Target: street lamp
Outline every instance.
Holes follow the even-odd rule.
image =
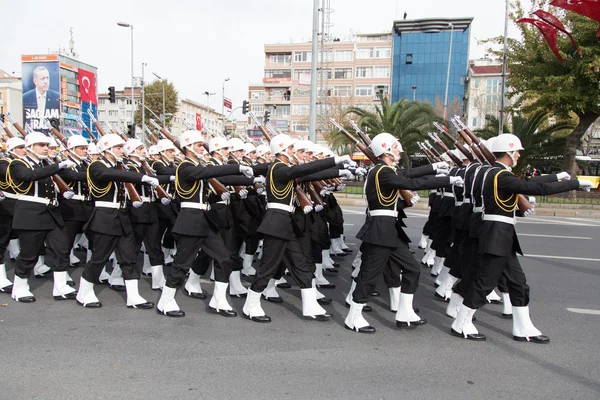
[[[142,115],[142,123],[141,121],[142,129],[142,135],[144,135],[146,131],[145,126],[145,87],[144,89],[145,84],[145,80],[144,71],[147,64],[148,63],[142,62],[142,70],[141,91],[141,95],[142,109],[141,107]]]
[[[444,102],[444,120],[447,120],[447,114],[448,94],[450,74],[450,72],[452,55],[453,35],[453,31],[454,25],[451,23],[449,23],[448,26],[450,29],[450,40],[448,58],[448,62],[446,82]]]
[[[412,85],[413,93],[413,102],[417,101],[416,100],[416,93],[417,85]]]
[[[166,117],[165,98],[165,80],[163,80],[160,76],[153,72],[153,75],[162,81],[162,107],[163,109],[162,116],[161,120],[164,128],[166,129]]]
[[[204,94],[205,95],[207,96],[207,107],[210,112],[209,101],[209,96],[216,95],[216,93],[210,93],[207,91],[205,91]]]
[[[132,105],[131,103],[132,113],[132,128],[135,124],[134,119],[135,113],[134,90],[134,58],[133,53],[134,55],[133,46],[133,26],[134,25],[122,22],[118,22],[117,25],[121,27],[130,28],[131,34],[131,99]]]
[[[223,123],[222,129],[223,133],[225,129],[224,108],[224,104],[225,96],[224,98],[225,91],[224,93],[225,86],[225,82],[229,81],[230,79],[231,78],[227,77],[223,80],[222,91],[222,95],[223,99],[222,106],[222,113]]]

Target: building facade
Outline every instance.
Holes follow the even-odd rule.
[[[222,119],[223,115],[219,113],[203,104],[190,99],[183,99],[179,101],[178,110],[174,117],[172,127],[172,133],[177,136],[187,130],[184,123],[198,130],[200,130],[213,136],[217,135],[223,131]]]
[[[22,85],[21,78],[10,74],[0,69],[0,114],[10,113],[11,117],[23,127],[22,98]]]
[[[478,129],[483,128],[486,124],[486,117],[491,116],[499,118],[499,114],[501,105],[502,79],[502,63],[487,58],[476,60],[471,60],[469,66],[467,99],[468,109],[468,127],[471,129]],[[509,99],[505,95],[505,107],[510,105]],[[504,92],[508,92],[507,88]]]
[[[403,20],[394,22],[393,57],[392,90],[392,101],[396,102],[403,98],[424,102],[428,102],[437,107],[443,106],[446,95],[446,86],[448,93],[448,104],[459,104],[462,108],[464,103],[469,55],[470,25],[473,18],[438,18],[434,19]],[[450,63],[450,72],[448,76],[448,67]]]
[[[128,129],[128,125],[131,125],[132,119],[132,110],[131,87],[126,87],[122,90],[115,90],[115,102],[111,104],[108,93],[103,93],[99,94],[98,105],[98,121],[106,128],[116,125],[126,133]],[[140,88],[135,87],[133,93],[134,97],[134,101],[137,105],[141,100],[141,93]]]

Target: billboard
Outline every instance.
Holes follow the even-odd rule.
[[[91,121],[88,110],[90,110],[96,119],[98,118],[98,112],[97,107],[98,105],[96,87],[96,77],[94,73],[80,68],[77,70],[78,76],[79,95],[81,103],[81,116],[85,124],[91,129],[93,134],[98,138],[98,133],[96,128]],[[89,136],[85,130],[80,133],[85,137]]]
[[[32,61],[24,56],[22,60],[23,114],[23,120],[25,126],[29,125],[33,130],[49,133],[49,130],[44,127],[44,119],[56,119],[60,118],[60,91],[59,64],[57,61]]]

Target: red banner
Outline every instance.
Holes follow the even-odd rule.
[[[557,40],[557,31],[555,27],[544,21],[530,18],[522,18],[517,21],[517,23],[529,23],[537,27],[540,31],[544,37],[549,46],[552,51],[560,61],[566,61],[561,55],[558,49]]]
[[[78,69],[78,80],[79,84],[80,98],[82,103],[89,103],[97,105],[97,99],[95,83],[95,73],[82,69]]]
[[[574,12],[583,15],[600,23],[600,8],[599,4],[597,0],[555,0],[550,3],[550,5]],[[600,37],[600,28],[595,36]]]
[[[223,104],[225,108],[232,109],[232,103],[230,99],[224,98],[223,100]]]
[[[566,34],[570,39],[574,48],[579,52],[582,53],[582,50],[578,46],[574,38],[570,33],[564,26],[560,20],[552,14],[543,10],[538,10],[532,14],[535,15],[542,20],[553,26],[560,31]]]
[[[201,115],[202,114],[196,113],[196,130],[201,131],[203,127]]]

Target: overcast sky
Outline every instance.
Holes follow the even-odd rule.
[[[227,76],[232,79],[226,83],[225,95],[233,100],[234,107],[239,106],[246,97],[248,84],[261,82],[264,66],[263,44],[268,43],[285,43],[309,40],[311,36],[313,0],[239,0],[219,1],[197,0],[144,1],[122,0],[81,1],[14,0],[2,2],[3,26],[3,39],[0,54],[0,69],[20,73],[20,54],[43,54],[69,45],[69,28],[74,27],[75,45],[81,61],[97,66],[99,92],[107,92],[107,86],[115,86],[118,90],[131,83],[130,34],[128,29],[116,25],[120,20],[134,25],[134,59],[136,76],[141,76],[141,62],[147,62],[146,82],[153,80],[152,71],[173,81],[181,96],[206,103],[205,91],[216,92],[217,96],[211,96],[210,105],[220,111],[222,81]],[[501,35],[503,31],[505,0],[419,0],[415,1],[379,0],[331,0],[333,26],[330,32],[342,38],[352,33],[390,32],[394,19],[401,19],[405,10],[409,19],[436,17],[474,17],[471,34],[470,58],[479,58],[485,54],[484,48],[477,45],[476,40]]]

